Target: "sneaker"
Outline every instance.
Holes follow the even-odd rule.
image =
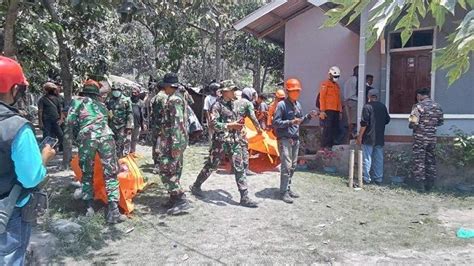
[[[187,213],[187,209],[188,210],[192,208],[188,200],[186,199],[184,194],[181,195],[181,196],[177,198],[176,202],[174,204],[167,212],[168,215],[177,215],[185,213]]]
[[[192,194],[197,197],[203,198],[205,197],[204,193],[201,188],[200,186],[197,186],[194,184],[189,187]]]
[[[247,196],[243,196],[241,199],[240,204],[241,206],[251,208],[257,208],[258,206],[258,204],[254,201],[253,201]]]
[[[283,193],[281,197],[282,201],[286,202],[284,203],[292,204],[294,201],[291,197],[288,191],[284,193]]]
[[[123,222],[127,219],[126,216],[121,214],[119,210],[117,202],[109,202],[108,207],[107,215],[106,216],[106,220],[108,224],[115,224]]]
[[[377,186],[382,186],[383,185],[383,181],[381,180],[374,180],[374,184]]]
[[[288,193],[291,198],[299,198],[300,197],[299,194],[298,194],[292,190],[289,190]]]

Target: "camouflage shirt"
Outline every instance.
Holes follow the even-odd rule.
[[[241,98],[242,99],[235,100],[233,103],[234,112],[238,115],[238,120],[241,121],[245,119],[247,117],[251,120],[256,129],[261,129],[257,117],[256,117],[253,104],[249,101],[247,99]],[[241,132],[243,133],[242,136],[245,140],[245,130]]]
[[[169,146],[171,147],[171,150],[184,150],[187,146],[189,138],[188,137],[188,123],[187,104],[185,99],[183,95],[177,91],[173,94],[169,96],[166,102],[164,113],[162,140]]]
[[[431,99],[430,98],[426,98],[413,106],[411,116],[415,116],[417,119],[417,123],[410,122],[409,127],[413,129],[413,135],[415,140],[427,142],[432,143],[436,142],[436,128],[444,124],[443,116],[443,112],[440,105]]]
[[[66,135],[71,136],[76,140],[89,139],[97,139],[106,136],[111,136],[114,135],[108,125],[108,113],[105,105],[97,99],[86,97],[75,97],[71,102],[67,117],[65,121],[66,129]]]
[[[168,97],[164,91],[161,91],[151,99],[151,126],[150,124],[151,129],[156,130],[160,129],[161,128],[163,124],[164,114],[164,110],[167,100]]]
[[[210,115],[211,119],[210,124],[215,130],[214,138],[219,141],[222,141],[228,143],[236,143],[240,140],[243,135],[242,131],[239,131],[227,129],[226,124],[234,122],[244,123],[244,118],[237,113],[234,105],[234,101],[226,101],[220,96],[212,106]]]
[[[109,112],[109,125],[112,130],[118,130],[123,128],[130,129],[134,128],[133,121],[133,116],[132,103],[130,98],[123,95],[119,97],[112,97],[106,101],[106,105]]]

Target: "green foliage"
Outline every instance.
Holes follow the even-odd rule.
[[[462,74],[466,73],[470,66],[469,61],[474,49],[474,2],[473,0],[399,0],[395,1],[387,0],[378,0],[375,4],[369,11],[369,17],[368,28],[373,30],[366,30],[367,44],[366,49],[369,50],[382,35],[383,31],[390,26],[394,26],[396,30],[401,30],[402,45],[405,45],[413,33],[413,30],[420,27],[420,20],[429,15],[435,20],[437,28],[441,29],[445,24],[447,14],[454,15],[457,6],[469,11],[464,18],[455,32],[448,36],[448,45],[437,50],[437,55],[434,64],[435,69],[444,69],[448,70],[447,76],[450,85],[460,78]],[[338,5],[326,13],[329,17],[323,26],[333,26],[342,21],[350,15],[349,23],[354,19],[361,14],[362,10],[368,7],[371,1],[365,0],[350,1],[346,0],[330,1]]]
[[[411,163],[412,159],[411,157],[411,153],[410,153],[403,151],[398,151],[394,150],[392,151],[386,151],[385,156],[386,160],[392,163],[394,167],[395,173],[394,171],[394,176],[408,177],[410,173],[411,169]]]
[[[179,72],[184,81],[194,84],[205,84],[215,77],[216,69],[217,46],[221,47],[223,78],[241,79],[248,76],[248,70],[242,71],[242,66],[248,62],[252,63],[258,53],[262,58],[264,68],[268,68],[267,80],[281,76],[283,59],[281,49],[273,45],[254,39],[248,47],[243,42],[252,39],[249,35],[236,31],[231,24],[257,8],[267,1],[253,0],[240,2],[232,1],[210,1],[206,0],[180,1],[134,0],[135,8],[125,19],[118,13],[123,1],[115,0],[103,1],[81,0],[53,1],[59,17],[59,23],[53,23],[49,14],[40,1],[22,1],[16,27],[16,32],[18,57],[25,69],[33,91],[41,92],[41,85],[49,78],[56,78],[61,71],[59,63],[57,38],[55,32],[59,31],[64,35],[73,76],[74,89],[78,89],[82,80],[89,74],[100,75],[106,73],[136,77],[137,81],[147,82],[149,76],[160,78],[165,72],[172,71]],[[1,1],[0,6],[0,28],[3,24],[8,8],[8,1]],[[231,44],[240,42],[238,50]]]
[[[456,156],[458,163],[458,165],[464,167],[464,166],[473,165],[474,163],[474,135],[472,134],[466,134],[460,130],[456,130],[455,132],[456,136],[454,140],[454,151],[456,152]]]

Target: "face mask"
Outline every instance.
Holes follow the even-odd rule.
[[[291,91],[293,92],[288,92],[288,98],[292,101],[296,101],[298,100],[300,96],[300,92],[298,91]]]
[[[121,91],[112,91],[112,96],[117,98],[121,96]]]
[[[335,82],[337,82],[339,79],[339,77],[334,77],[331,79]]]
[[[140,98],[138,97],[140,96],[132,96],[131,98],[132,102],[136,103],[137,102],[138,102]]]

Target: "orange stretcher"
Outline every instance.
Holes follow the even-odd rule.
[[[249,146],[249,150],[252,150],[263,153],[267,155],[271,163],[275,162],[272,157],[273,156],[280,157],[278,148],[277,139],[273,132],[269,130],[265,130],[262,134],[258,134],[256,129],[252,122],[249,118],[245,118],[245,125],[246,135],[248,140]]]
[[[120,172],[118,175],[120,199],[119,206],[126,215],[130,214],[134,209],[133,199],[137,194],[145,188],[146,184],[143,175],[139,169],[137,164],[133,156],[129,155],[119,160],[119,168],[125,170]],[[94,195],[94,200],[99,200],[106,204],[108,201],[105,186],[102,164],[98,153],[95,158],[93,183]],[[78,155],[74,155],[71,162],[71,167],[75,175],[75,180],[82,182],[82,172],[79,163],[79,159]]]

